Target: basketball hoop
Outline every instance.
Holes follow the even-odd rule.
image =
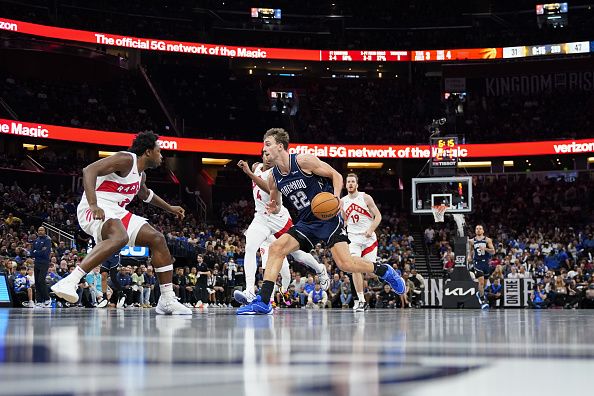
[[[447,206],[445,205],[435,205],[437,206],[432,206],[432,212],[434,217],[434,221],[437,222],[444,222],[444,217]]]

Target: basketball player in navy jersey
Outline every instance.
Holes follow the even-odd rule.
[[[293,224],[288,210],[283,207],[277,216],[266,213],[265,205],[270,200],[268,179],[272,171],[272,165],[266,153],[262,153],[262,163],[255,163],[251,171],[245,161],[240,161],[237,165],[252,179],[255,213],[253,221],[245,232],[246,240],[244,265],[246,280],[246,292],[234,291],[234,298],[242,304],[247,304],[255,298],[253,287],[255,283],[255,274],[257,266],[256,259],[256,253],[259,248],[262,260],[262,267],[266,268],[270,240],[275,240],[290,229]],[[325,266],[317,262],[311,254],[299,250],[291,253],[295,260],[314,270],[318,276],[320,284],[325,291],[329,288],[330,282]],[[281,271],[282,287],[282,293],[287,291],[291,280],[289,264],[285,258]]]
[[[269,302],[274,288],[274,284],[286,255],[296,250],[311,251],[317,242],[324,241],[338,267],[343,271],[358,273],[373,272],[389,284],[399,294],[405,293],[405,282],[397,271],[385,264],[375,264],[360,257],[351,256],[343,220],[339,214],[327,220],[320,220],[314,216],[311,210],[311,202],[315,196],[321,192],[331,192],[340,206],[340,195],[343,185],[343,178],[335,169],[315,156],[308,154],[288,154],[289,136],[283,128],[274,128],[267,131],[264,137],[264,149],[275,166],[269,180],[270,200],[266,205],[267,213],[278,213],[281,209],[281,195],[291,203],[298,213],[295,224],[270,246],[267,266],[264,275],[264,281],[258,296],[249,304],[237,310],[237,315],[272,314],[272,307]]]
[[[491,269],[489,263],[491,257],[495,252],[492,240],[484,235],[484,229],[482,225],[477,225],[475,228],[475,237],[469,240],[469,253],[468,262],[472,263],[472,268],[471,268],[479,282],[479,292],[478,297],[482,308],[486,310],[489,306],[484,297],[485,277],[488,278],[491,273]]]

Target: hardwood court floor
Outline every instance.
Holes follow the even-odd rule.
[[[192,317],[157,316],[153,309],[0,309],[0,395],[258,395],[410,395],[471,395],[532,394],[534,390],[548,394],[587,394],[592,392],[590,377],[594,371],[594,317],[591,311],[561,310],[497,310],[489,311],[428,309],[414,310],[376,310],[355,314],[346,310],[279,310],[273,316],[237,317],[232,309],[197,310]]]

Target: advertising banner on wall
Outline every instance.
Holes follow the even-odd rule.
[[[511,143],[463,144],[448,149],[449,156],[462,159],[469,158],[484,158],[518,156],[551,155],[594,153],[594,138],[578,140],[544,141]],[[7,135],[31,138],[41,144],[47,139],[95,144],[106,146],[129,147],[134,137],[133,133],[111,132],[85,129],[0,119],[0,136]],[[301,143],[290,144],[289,153],[308,153],[323,158],[365,159],[424,159],[435,158],[438,153],[428,145],[352,145]],[[163,150],[232,155],[250,155],[259,156],[262,148],[262,142],[232,141],[161,136],[158,142]]]
[[[504,290],[503,303],[503,308],[524,308],[529,306],[528,302],[531,294],[534,288],[535,281],[532,279],[505,279],[503,283]],[[462,289],[448,286],[449,282],[444,283],[444,279],[425,279],[425,288],[423,296],[423,302],[425,307],[442,307],[444,293],[456,293],[459,295],[469,292],[467,288]]]
[[[588,41],[509,47],[432,49],[423,49],[411,51],[395,49],[383,49],[342,50],[248,47],[224,44],[202,43],[127,36],[102,32],[96,32],[50,26],[3,18],[0,18],[0,30],[48,38],[143,50],[168,52],[207,56],[219,56],[232,58],[277,59],[308,61],[341,62],[394,62],[411,61],[416,62],[482,60],[504,59],[589,53],[591,49]]]

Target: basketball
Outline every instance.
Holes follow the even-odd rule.
[[[315,196],[311,203],[311,208],[312,212],[318,219],[323,220],[327,220],[335,216],[338,212],[340,208],[340,203],[339,199],[332,194],[328,192],[321,192]]]

